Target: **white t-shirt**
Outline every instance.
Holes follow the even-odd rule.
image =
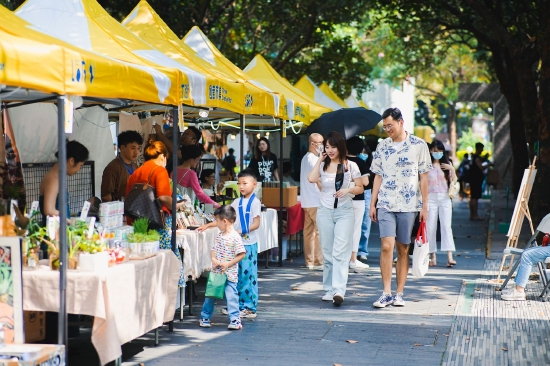
[[[320,196],[320,192],[316,184],[308,182],[308,175],[313,169],[319,157],[309,151],[302,159],[301,163],[300,178],[300,200],[302,208],[315,208],[319,207]]]
[[[249,221],[248,226],[251,225],[255,217],[259,217],[261,214],[261,204],[259,199],[255,198],[251,205],[250,212],[250,217]],[[232,202],[231,206],[235,209],[236,213],[236,219],[234,227],[236,231],[241,231],[242,228],[240,220],[240,216],[239,207],[241,198],[237,198]],[[243,243],[245,245],[250,245],[254,244],[258,242],[257,230],[252,230],[248,234],[242,235]],[[246,210],[248,205],[249,199],[242,197],[243,201],[242,206],[243,217],[246,217]]]
[[[327,208],[334,209],[334,203],[335,199],[334,194],[336,193],[335,182],[336,174],[333,174],[323,171],[324,163],[320,163],[321,183],[322,189],[320,195],[320,204]],[[348,160],[348,171],[344,172],[343,188],[349,188],[350,184],[353,180],[361,177],[360,171],[356,163]],[[349,194],[338,199],[338,207],[340,207],[353,199]]]

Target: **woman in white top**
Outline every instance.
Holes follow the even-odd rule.
[[[320,205],[318,209],[316,218],[323,255],[323,288],[326,293],[322,298],[323,302],[332,300],[335,306],[340,306],[344,299],[348,275],[348,269],[352,248],[352,235],[354,224],[354,211],[352,201],[352,195],[363,194],[363,184],[360,171],[355,163],[346,159],[347,152],[345,139],[338,133],[333,131],[325,137],[324,142],[325,151],[320,154],[317,162],[308,176],[309,182],[318,184],[320,191]]]
[[[452,253],[456,250],[451,226],[452,218],[452,203],[448,193],[450,184],[456,183],[457,177],[454,169],[445,153],[445,148],[442,142],[438,140],[434,140],[430,146],[430,150],[433,169],[428,172],[429,191],[428,198],[428,204],[429,210],[427,224],[427,233],[429,245],[429,251],[431,254],[430,266],[436,266],[436,256],[437,246],[436,237],[438,218],[440,223],[441,233],[441,250],[447,252],[447,267],[451,267],[457,263],[453,259]]]

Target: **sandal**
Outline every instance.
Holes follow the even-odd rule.
[[[449,260],[447,263],[447,267],[452,267],[452,266],[457,264],[456,261],[449,262]]]

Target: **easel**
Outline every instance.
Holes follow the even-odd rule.
[[[517,248],[520,233],[523,223],[525,217],[529,223],[532,235],[534,234],[534,229],[528,205],[528,203],[537,171],[535,168],[536,156],[535,156],[531,165],[525,170],[516,202],[509,229],[507,234],[508,238],[506,248]],[[503,256],[497,279],[498,284],[500,281],[500,277],[504,268],[506,260],[511,255],[510,264],[505,268],[509,268],[512,264],[514,259],[514,254],[509,254],[505,253]]]

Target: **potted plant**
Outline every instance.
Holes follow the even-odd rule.
[[[128,244],[130,251],[130,258],[139,257],[142,250],[142,244],[146,241],[146,237],[148,232],[149,220],[145,218],[141,218],[134,221],[133,225],[134,233],[128,235],[128,240],[129,244]]]
[[[153,230],[149,230],[145,236],[145,241],[142,245],[142,252],[146,255],[148,255],[156,253],[159,251],[159,247],[160,235],[157,231]]]

